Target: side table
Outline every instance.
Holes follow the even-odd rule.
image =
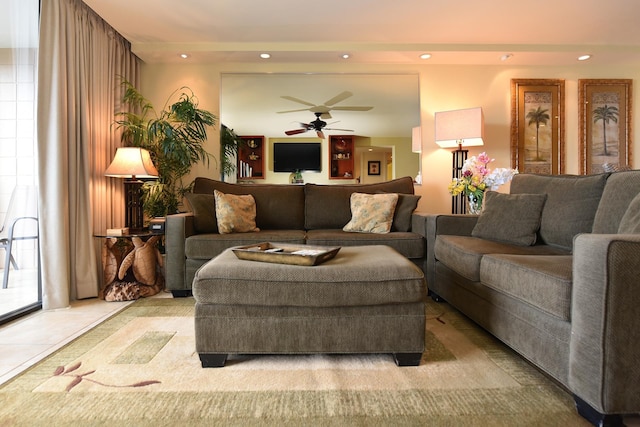
[[[164,235],[162,231],[144,231],[115,236],[104,233],[93,235],[104,240],[102,247],[102,264],[104,281],[99,290],[99,297],[108,301],[126,301],[154,295],[161,291],[164,287],[163,259],[158,248],[158,244]]]

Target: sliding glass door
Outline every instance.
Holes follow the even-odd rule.
[[[0,323],[41,307],[41,288],[38,249],[37,204],[36,117],[37,56],[38,40],[39,0],[0,0],[0,92],[0,280]]]

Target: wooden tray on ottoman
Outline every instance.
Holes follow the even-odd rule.
[[[239,259],[264,262],[305,266],[315,266],[327,261],[335,257],[341,247],[332,247],[308,245],[296,245],[281,243],[276,243],[264,242],[245,246],[233,248],[232,250]]]

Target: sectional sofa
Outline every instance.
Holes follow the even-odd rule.
[[[405,177],[377,184],[324,185],[308,184],[301,185],[257,184],[236,184],[200,177],[195,180],[193,191],[187,195],[191,212],[167,216],[166,222],[166,255],[165,264],[166,286],[176,297],[190,294],[195,273],[204,264],[230,247],[266,242],[273,242],[333,246],[387,245],[393,248],[420,267],[424,272],[426,251],[424,232],[424,217],[413,214],[420,196],[415,195],[412,177]],[[353,192],[373,194],[384,193],[395,193],[399,194],[393,217],[390,233],[369,233],[347,232],[342,229],[352,219],[350,199]],[[260,231],[246,232],[219,233],[213,194],[216,190],[225,194],[244,195],[251,194],[255,200],[255,222]],[[412,229],[423,230],[422,234]]]
[[[640,170],[587,176],[545,176],[521,174],[514,177],[509,194],[487,193],[481,216],[461,215],[429,215],[426,222],[427,250],[427,283],[434,299],[447,301],[566,387],[574,395],[578,412],[596,425],[619,425],[624,414],[640,413]]]

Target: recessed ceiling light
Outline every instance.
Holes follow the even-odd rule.
[[[513,57],[513,54],[509,53],[505,54],[504,54],[500,57],[501,61],[506,61]]]
[[[420,59],[430,59],[432,55],[428,53],[425,53],[420,55]]]
[[[260,56],[260,58],[264,59],[268,59],[272,57],[271,56],[269,53],[261,53]]]
[[[583,61],[587,60],[591,58],[591,55],[589,54],[585,54],[583,55],[582,55],[577,58],[579,61]]]
[[[185,53],[181,53],[179,56],[183,59],[185,59],[189,58],[189,55]]]
[[[343,54],[340,56],[344,59],[349,59],[350,57],[350,55],[346,53],[344,54]]]

